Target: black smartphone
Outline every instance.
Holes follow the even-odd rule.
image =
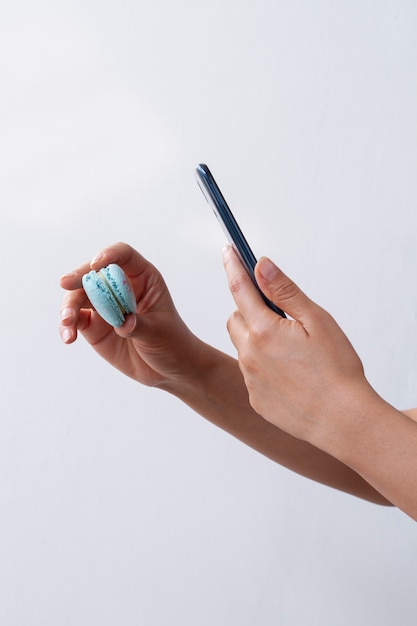
[[[257,261],[239,226],[234,217],[218,186],[207,165],[203,164],[199,164],[196,168],[196,179],[206,199],[213,210],[217,218],[225,233],[228,240],[236,251],[253,282],[257,288],[265,302],[270,308],[281,316],[286,317],[285,313],[268,299],[261,291],[258,286],[255,279],[254,269]]]

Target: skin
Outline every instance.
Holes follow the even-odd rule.
[[[307,442],[335,458],[360,475],[389,501],[417,519],[417,434],[416,409],[401,413],[383,400],[372,388],[366,379],[361,361],[349,341],[331,316],[311,300],[268,259],[264,258],[258,263],[255,272],[257,283],[266,296],[294,319],[282,319],[265,307],[233,251],[228,248],[224,260],[230,288],[238,309],[229,319],[228,330],[239,356],[239,364],[248,390],[250,403],[254,410],[274,425],[300,440]]]
[[[257,279],[264,293],[294,319],[282,319],[266,307],[233,251],[228,248],[225,252],[225,268],[237,309],[228,322],[228,330],[238,353],[237,360],[204,343],[191,332],[178,314],[162,276],[157,269],[127,244],[119,243],[105,249],[94,259],[61,278],[61,285],[65,290],[61,311],[60,335],[66,344],[73,343],[80,332],[99,355],[125,374],[142,384],[159,388],[178,397],[205,418],[278,463],[311,479],[379,504],[395,504],[417,519],[416,485],[417,409],[402,413],[387,404],[374,392],[366,381],[360,361],[346,337],[331,317],[311,301],[273,265],[272,276],[266,278],[260,273],[270,262],[263,258],[257,266]],[[81,286],[81,276],[92,269],[97,270],[110,263],[118,263],[129,277],[137,299],[137,313],[129,315],[121,328],[115,329],[102,320],[92,308]]]

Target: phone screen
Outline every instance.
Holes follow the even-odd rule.
[[[264,296],[264,294],[260,291],[255,279],[254,270],[257,261],[249,245],[231,211],[207,165],[203,164],[199,164],[196,169],[196,175],[197,181],[206,199],[213,210],[220,224],[224,231],[229,242],[233,246],[254,283],[260,292],[263,299],[270,308],[283,317],[286,317],[285,313]]]

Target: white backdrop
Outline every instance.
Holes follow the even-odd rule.
[[[333,313],[360,352],[370,380],[382,396],[400,408],[417,405],[417,245],[417,4],[411,0],[309,1],[217,0],[204,4],[189,0],[28,2],[6,2],[0,8],[0,245],[2,264],[2,407],[0,419],[0,623],[9,626],[213,626],[416,625],[417,532],[415,523],[399,511],[380,508],[313,483],[282,469],[200,418],[174,398],[134,384],[102,362],[82,341],[66,347],[58,339],[59,276],[91,257],[104,246],[120,239],[130,242],[162,270],[179,309],[190,327],[202,338],[233,354],[224,324],[233,307],[221,264],[222,235],[192,176],[195,164],[208,162],[257,254],[269,254],[314,298]]]

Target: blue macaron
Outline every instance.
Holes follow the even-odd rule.
[[[136,311],[136,298],[125,272],[116,264],[111,264],[98,271],[93,270],[83,276],[82,281],[83,287],[91,303],[98,313],[106,322],[115,327],[119,327],[123,325],[126,315]]]

